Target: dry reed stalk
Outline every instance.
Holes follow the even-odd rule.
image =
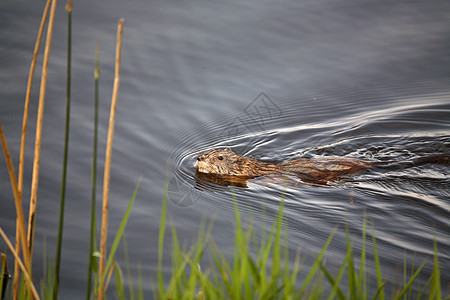
[[[107,238],[108,215],[109,195],[110,172],[111,164],[112,147],[114,131],[114,124],[120,77],[120,65],[123,24],[124,21],[122,17],[118,23],[116,47],[115,70],[115,76],[111,104],[109,126],[106,151],[104,176],[103,195],[102,218],[100,248],[99,278],[102,278],[105,271],[106,248]],[[104,298],[105,287],[105,283],[100,281],[98,293],[98,299],[101,300]]]
[[[31,192],[28,225],[28,243],[30,259],[29,262],[30,264],[29,269],[31,272],[31,265],[33,250],[34,231],[36,208],[38,184],[39,177],[40,155],[42,131],[44,108],[45,97],[47,78],[47,73],[50,50],[56,6],[57,0],[53,0],[52,2],[48,26],[46,43],[45,47],[43,64],[42,69],[40,92],[36,128],[35,147],[33,168]]]
[[[20,158],[18,178],[18,184],[19,192],[22,193],[23,181],[23,176],[24,156],[25,148],[26,134],[28,119],[29,106],[31,91],[32,84],[36,61],[40,46],[43,31],[50,6],[51,0],[48,0],[44,9],[36,41],[32,60],[29,72],[25,102],[24,108],[23,119],[21,142]]]
[[[13,300],[17,300],[19,295],[19,286],[20,270],[19,263],[15,260],[14,266],[13,285]],[[16,217],[16,230],[15,249],[18,255],[20,256],[20,250],[21,244],[20,239],[21,241],[20,232],[20,221],[18,217]]]
[[[43,31],[48,14],[49,9],[51,0],[47,0],[43,13],[39,29],[35,45],[33,56],[30,67],[25,101],[23,117],[23,122],[21,140],[20,157],[18,179],[18,189],[21,202],[22,201],[23,187],[24,154],[25,150],[26,135],[28,119],[29,105],[32,85],[36,62],[40,46]],[[19,275],[20,275],[18,263],[15,263],[14,271],[13,288],[13,299],[18,299]],[[16,226],[16,251],[20,256],[19,220],[17,217]]]
[[[12,244],[2,229],[0,227],[0,234],[5,241],[10,250],[14,256],[16,261],[17,261],[24,274],[31,293],[35,299],[40,299],[38,294],[31,279],[31,277],[28,273],[26,268],[22,262],[19,256],[16,252]]]
[[[114,272],[115,264],[115,263],[114,261],[111,267],[108,272],[108,274],[105,280],[105,289],[106,291],[110,283],[110,281]]]
[[[27,263],[27,270],[28,268],[30,259],[29,254],[27,248],[26,238],[25,221],[23,210],[17,185],[14,168],[9,150],[6,141],[1,124],[0,122],[0,137],[1,143],[3,148],[9,174],[15,202],[16,208],[17,217],[19,220],[19,229],[24,255],[25,262]]]

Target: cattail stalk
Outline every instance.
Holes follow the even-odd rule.
[[[107,240],[108,215],[109,197],[110,170],[111,166],[112,145],[113,141],[115,116],[118,94],[120,75],[120,67],[121,49],[123,25],[124,20],[121,18],[118,24],[116,48],[115,72],[115,76],[112,97],[107,144],[106,148],[105,165],[104,175],[103,196],[102,217],[100,251],[99,278],[103,278],[105,271],[106,248]],[[98,299],[100,300],[104,300],[105,284],[102,280],[99,282]]]
[[[29,105],[32,85],[36,62],[42,38],[44,28],[50,6],[51,0],[47,0],[43,13],[35,45],[33,56],[30,67],[26,93],[23,117],[23,122],[21,139],[20,158],[19,162],[18,185],[18,189],[20,202],[20,206],[22,207],[23,183],[24,158],[26,139],[27,124],[28,122]],[[17,261],[15,261],[14,269],[13,288],[13,298],[14,300],[18,299],[19,294],[19,280],[20,270],[19,265]],[[16,251],[19,256],[20,254],[20,222],[18,217],[16,220]]]
[[[29,272],[31,272],[31,266],[33,250],[34,232],[35,221],[36,213],[37,197],[39,173],[41,144],[43,121],[44,107],[45,97],[47,78],[47,74],[50,50],[55,13],[57,0],[53,0],[52,2],[47,33],[47,38],[45,47],[44,56],[41,79],[40,94],[39,98],[37,122],[36,129],[35,146],[31,193],[30,202],[28,226],[28,247],[30,259],[29,260]]]

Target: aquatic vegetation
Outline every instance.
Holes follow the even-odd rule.
[[[33,254],[33,245],[36,217],[36,209],[41,150],[46,82],[56,4],[56,0],[48,0],[42,18],[29,75],[25,104],[21,141],[19,173],[17,181],[12,159],[0,122],[0,137],[6,160],[15,202],[17,215],[16,246],[12,244],[0,227],[0,233],[15,258],[12,299],[24,299],[30,296],[39,299],[35,284],[31,278],[31,269]],[[114,123],[120,74],[121,41],[122,37],[123,19],[120,19],[118,25],[115,63],[116,67],[111,108],[105,164],[102,222],[100,241],[100,254],[94,252],[95,221],[91,222],[91,244],[89,252],[90,261],[88,279],[87,298],[91,296],[91,269],[97,275],[95,293],[99,299],[103,299],[105,290],[111,276],[107,276],[115,268],[114,257],[125,228],[140,183],[138,183],[117,233],[109,255],[106,255],[106,243],[108,219],[108,201],[112,143],[114,132]],[[22,204],[23,174],[24,153],[30,94],[35,65],[43,29],[45,25],[49,9],[48,27],[41,78],[41,85],[38,104],[38,113],[36,129],[34,158],[28,227],[26,227]],[[61,183],[61,195],[57,245],[54,271],[46,268],[44,276],[46,280],[41,289],[42,298],[58,299],[59,275],[62,245],[62,235],[64,224],[64,214],[68,152],[70,110],[71,70],[71,23],[72,1],[67,2],[68,22],[67,84],[66,121]],[[95,102],[96,123],[94,129],[94,160],[96,162],[98,93]],[[95,187],[96,165],[93,164],[93,181],[92,194],[95,195]],[[95,198],[93,195],[92,204],[92,217],[95,213]],[[98,90],[98,61],[96,71],[96,86]],[[98,257],[100,268],[96,266],[93,256]],[[2,271],[1,276],[9,279],[7,272]],[[21,282],[19,267],[22,272],[24,278]],[[20,248],[21,246],[23,259],[20,258]],[[6,284],[7,280],[2,280],[1,285]]]
[[[234,198],[235,216],[235,229],[234,255],[226,255],[218,248],[210,234],[213,225],[204,223],[199,232],[197,240],[190,248],[182,247],[174,226],[171,226],[172,240],[172,272],[168,284],[164,285],[161,263],[159,267],[158,278],[158,288],[154,296],[161,299],[331,299],[421,299],[442,299],[437,247],[434,243],[434,252],[433,271],[426,285],[419,288],[416,280],[426,262],[423,263],[408,275],[406,261],[404,263],[404,273],[403,284],[396,289],[391,289],[392,297],[386,297],[387,277],[383,276],[379,257],[377,252],[376,239],[372,230],[372,251],[376,273],[376,284],[369,281],[370,274],[366,267],[368,263],[366,238],[367,222],[363,223],[362,238],[362,248],[358,258],[355,254],[352,242],[347,231],[346,252],[337,273],[333,274],[327,266],[325,256],[327,250],[338,228],[334,228],[309,270],[302,268],[298,252],[293,263],[289,256],[287,232],[282,226],[284,202],[282,198],[276,219],[270,229],[263,233],[259,239],[252,225],[246,226],[242,223],[236,198]],[[163,249],[167,212],[167,187],[163,205],[160,231],[160,252]],[[359,260],[359,267],[355,264]]]

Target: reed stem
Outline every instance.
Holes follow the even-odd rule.
[[[29,72],[25,102],[24,109],[23,118],[23,122],[21,140],[20,157],[18,179],[18,184],[19,192],[22,193],[23,183],[23,178],[24,158],[26,137],[27,125],[28,121],[29,105],[32,85],[35,68],[37,57],[39,50],[43,31],[48,14],[49,9],[51,0],[47,0],[46,6],[45,6],[40,25],[36,41],[32,60]]]
[[[25,276],[26,281],[33,297],[39,300],[40,299],[36,289],[35,288],[27,269],[26,268],[22,262],[19,256],[16,252],[12,244],[2,229],[0,227],[0,234],[6,243],[10,250],[14,256],[16,261],[17,261]]]
[[[168,162],[166,168],[166,173],[165,177],[166,177],[165,183],[163,200],[161,212],[161,216],[159,232],[158,239],[158,282],[159,290],[161,294],[165,292],[164,282],[163,278],[162,269],[164,245],[164,240],[166,224],[167,212],[167,204],[169,184],[169,175],[170,177],[169,168]],[[165,295],[162,296],[165,298]]]
[[[124,20],[121,18],[118,23],[117,35],[115,69],[115,75],[112,98],[108,134],[106,151],[104,176],[103,195],[102,220],[101,232],[100,251],[99,278],[103,278],[105,270],[106,247],[107,237],[108,216],[109,196],[110,171],[111,167],[112,143],[113,143],[114,127],[115,116],[117,101],[120,78],[120,67],[121,49],[123,25]],[[103,300],[105,290],[104,281],[101,280],[99,284],[98,299]]]
[[[42,35],[45,24],[47,18],[51,0],[47,0],[43,13],[35,45],[33,56],[30,67],[24,108],[21,140],[20,157],[19,164],[18,183],[18,187],[20,202],[22,202],[23,186],[24,152],[25,154],[26,135],[29,109],[29,105],[32,85],[36,62],[42,38]],[[13,298],[14,300],[18,299],[19,287],[19,279],[20,271],[19,264],[15,261],[14,267],[13,290]],[[16,251],[20,256],[20,234],[19,229],[20,227],[19,220],[17,217],[16,222]]]
[[[27,271],[30,272],[29,266],[30,264],[30,259],[27,247],[26,237],[25,220],[22,206],[16,180],[14,168],[9,150],[3,131],[0,121],[0,137],[1,143],[3,148],[11,183],[12,188],[15,201],[17,218],[19,219],[19,227],[20,237],[22,241],[22,246],[24,254],[24,258],[27,265]]]
[[[0,253],[1,258],[1,262],[0,281],[0,299],[3,300],[4,298],[5,293],[8,281],[9,281],[10,276],[8,271],[6,259],[6,255],[4,253]]]
[[[66,8],[68,15],[68,19],[67,62],[67,83],[66,92],[67,90],[66,99],[66,118],[65,131],[64,152],[63,161],[62,182],[60,204],[58,235],[56,252],[55,269],[54,280],[55,278],[53,293],[53,299],[58,299],[59,279],[61,256],[62,240],[64,221],[64,211],[65,203],[66,185],[68,152],[69,140],[70,118],[71,87],[71,41],[72,9],[72,1],[68,0]]]
[[[33,249],[34,231],[36,212],[37,196],[39,176],[40,155],[43,121],[44,107],[45,97],[47,78],[47,74],[50,50],[55,13],[57,0],[52,0],[51,8],[48,27],[46,44],[45,48],[41,79],[40,94],[39,98],[37,122],[36,129],[35,146],[31,193],[28,226],[28,249],[29,253],[28,270],[31,274],[31,268]]]
[[[92,269],[93,262],[94,256],[93,257],[94,248],[96,221],[95,217],[96,215],[96,193],[97,171],[97,156],[98,134],[98,117],[99,95],[99,76],[100,70],[99,63],[99,59],[98,42],[95,49],[95,60],[94,83],[94,131],[93,152],[92,167],[91,171],[92,179],[91,202],[91,218],[90,233],[89,256],[88,273],[87,284],[86,299],[90,299],[91,293]]]

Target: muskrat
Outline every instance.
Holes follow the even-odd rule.
[[[224,149],[214,149],[203,153],[198,156],[196,164],[199,173],[213,174],[228,177],[243,177],[248,179],[266,175],[294,175],[306,181],[319,182],[333,181],[349,175],[362,171],[371,167],[399,163],[395,161],[385,161],[369,162],[354,158],[341,157],[301,158],[279,163],[264,162],[245,156],[236,154],[229,148]],[[413,165],[436,162],[449,162],[449,155],[433,155],[406,162],[410,165]]]

